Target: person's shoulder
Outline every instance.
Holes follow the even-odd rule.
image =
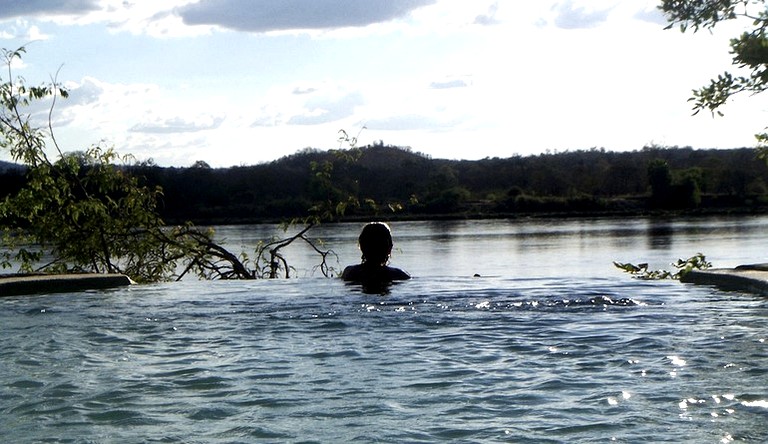
[[[392,267],[387,267],[388,275],[391,280],[407,280],[411,278],[411,276],[406,272],[398,268]]]
[[[387,267],[381,267],[371,268],[361,264],[347,266],[341,274],[341,278],[346,281],[356,281],[360,282],[365,281],[383,281],[406,280],[410,279],[411,277],[408,273],[398,268],[386,266]]]
[[[340,276],[344,280],[351,281],[360,279],[361,273],[362,275],[361,265],[350,265],[345,268]]]

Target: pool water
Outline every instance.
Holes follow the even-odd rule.
[[[119,290],[8,299],[3,301],[1,359],[2,393],[0,427],[7,442],[352,442],[514,442],[518,441],[569,442],[615,439],[619,442],[760,442],[768,439],[768,308],[761,297],[671,283],[628,281],[623,285],[594,279],[566,282],[542,279],[457,279],[437,282],[418,278],[391,288],[387,296],[369,295],[335,280],[163,284]]]
[[[558,235],[557,241],[540,242],[532,234],[524,240],[539,247],[496,250],[495,255],[509,255],[505,262],[523,264],[526,256],[535,264],[506,275],[478,249],[465,263],[475,263],[479,255],[492,276],[475,278],[437,273],[433,262],[420,267],[407,236],[426,239],[400,226],[407,235],[397,260],[416,277],[388,288],[384,294],[370,294],[337,279],[312,278],[254,281],[165,283],[110,290],[0,298],[0,434],[5,442],[141,443],[356,442],[766,442],[768,434],[768,297],[670,281],[640,281],[617,272],[609,260],[631,260],[635,257],[606,257],[602,270],[593,270],[600,258],[578,257],[582,270],[569,261],[559,270],[540,258],[557,256],[553,248],[603,253],[604,244],[616,246],[610,254],[637,250],[621,229],[592,249],[575,248],[568,242],[584,243],[583,235]],[[647,254],[659,255],[652,242],[641,240]],[[725,257],[729,250],[714,242],[709,248]],[[446,242],[467,241],[434,239],[433,250]],[[740,260],[743,248],[725,260]],[[701,245],[701,239],[674,241]]]

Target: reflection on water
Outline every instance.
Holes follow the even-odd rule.
[[[410,271],[416,278],[388,287],[384,294],[368,294],[337,279],[311,279],[172,283],[77,293],[0,299],[0,434],[5,442],[385,442],[768,442],[768,298],[667,281],[651,282],[632,279],[612,268],[611,260],[650,260],[663,266],[673,258],[701,250],[721,266],[761,261],[768,232],[766,218],[665,221],[670,232],[664,250],[650,247],[652,220],[494,221],[459,221],[448,224],[407,222],[392,224],[398,248],[392,262]],[[338,251],[344,264],[360,260],[354,244],[360,224],[323,225],[316,233]],[[233,245],[254,245],[275,227],[222,227],[218,232]],[[290,254],[310,265],[312,256],[299,247]]]
[[[687,258],[701,252],[716,266],[728,267],[746,263],[765,262],[765,234],[768,230],[768,217],[736,217],[672,219],[656,218],[534,219],[506,220],[403,222],[391,223],[395,244],[391,263],[406,270],[414,276],[485,276],[522,277],[584,276],[603,277],[613,275],[612,262],[648,262],[651,269],[668,269],[670,264],[679,258]],[[359,262],[360,254],[355,244],[361,223],[323,225],[309,234],[324,240],[339,256],[339,269],[346,265]],[[251,249],[260,240],[279,232],[272,226],[217,227],[217,233],[232,249]],[[310,276],[317,259],[306,245],[295,245],[286,250],[287,257],[299,270],[298,276]]]
[[[648,233],[647,237],[648,241],[648,248],[652,250],[668,250],[672,244],[672,236],[674,235],[675,231],[671,221],[662,219],[651,219],[648,224]]]

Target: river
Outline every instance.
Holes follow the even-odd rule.
[[[299,279],[220,282],[183,281],[110,290],[0,299],[0,434],[5,442],[161,442],[165,443],[318,442],[766,442],[768,433],[768,297],[670,281],[638,281],[614,268],[611,261],[649,262],[652,268],[669,268],[669,262],[701,252],[718,267],[767,261],[768,216],[680,219],[602,219],[393,222],[395,241],[392,263],[412,273],[414,279],[390,287],[386,294],[365,294],[358,287],[312,274],[315,257],[303,246],[285,251]],[[340,256],[337,268],[360,260],[355,244],[360,223],[321,226],[313,232]],[[249,247],[276,230],[271,226],[216,227],[219,236],[232,248]]]

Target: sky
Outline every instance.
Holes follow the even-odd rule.
[[[668,28],[655,0],[541,0],[524,2],[499,0],[0,0],[0,46],[7,49],[27,48],[23,59],[12,66],[14,73],[33,85],[55,78],[70,90],[70,98],[56,102],[52,121],[59,146],[65,151],[78,151],[98,144],[162,166],[189,166],[201,160],[217,168],[268,162],[306,148],[339,149],[339,129],[358,136],[358,146],[376,142],[407,147],[435,158],[468,160],[601,148],[613,151],[632,151],[648,145],[730,148],[755,146],[754,134],[764,130],[767,110],[762,97],[739,97],[723,109],[724,117],[713,118],[708,112],[692,116],[690,92],[731,67],[728,40],[739,33],[737,25],[724,24],[712,32],[685,33]],[[48,116],[42,105],[28,112]],[[5,68],[0,79],[9,79]]]

